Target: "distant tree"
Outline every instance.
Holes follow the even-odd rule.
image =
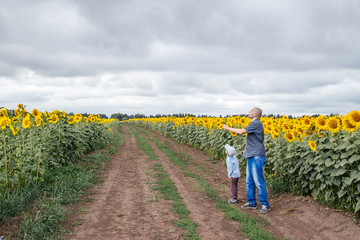
[[[134,118],[145,118],[147,117],[143,114],[142,114],[139,113],[135,114]]]
[[[113,114],[112,114],[110,118],[118,119],[120,121],[127,120],[131,118],[126,114],[120,113],[115,113]]]

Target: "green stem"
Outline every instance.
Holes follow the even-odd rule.
[[[7,156],[6,143],[5,134],[6,133],[2,132],[3,137],[4,153],[4,158],[5,162],[4,160],[5,166],[5,187],[7,193],[8,191],[8,171]]]
[[[21,136],[22,134],[22,155],[24,158],[25,154],[25,146],[24,139],[24,135],[22,132]]]
[[[60,140],[61,142],[60,136],[61,138],[60,129],[60,124],[57,124],[58,130],[58,146],[57,144],[58,152],[57,150],[58,154],[58,158],[60,159]]]
[[[37,169],[36,182],[36,186],[38,181],[39,175],[40,162],[41,158],[41,144],[39,150],[39,155],[37,159]]]

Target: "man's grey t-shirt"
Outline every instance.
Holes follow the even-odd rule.
[[[254,119],[245,129],[247,132],[247,143],[246,150],[243,156],[246,157],[251,157],[258,156],[265,157],[264,136],[264,130],[263,125],[260,120],[261,119]]]

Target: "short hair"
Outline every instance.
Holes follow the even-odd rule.
[[[262,115],[262,110],[260,108],[256,107],[253,108],[255,115],[256,113],[256,116],[260,118]]]

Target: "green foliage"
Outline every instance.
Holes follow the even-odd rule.
[[[53,199],[52,200],[44,202],[41,206],[40,210],[38,210],[35,216],[29,216],[24,220],[19,229],[17,234],[17,238],[26,240],[51,239],[59,239],[55,236],[64,232],[59,223],[60,223],[66,219],[66,213],[64,209],[61,205],[59,200]]]
[[[55,124],[49,123],[39,127],[32,127],[28,129],[22,129],[17,135],[13,136],[9,128],[5,128],[0,134],[0,191],[10,191],[31,182],[39,183],[44,181],[45,172],[64,166],[79,160],[81,156],[91,151],[101,149],[111,140],[116,141],[110,138],[111,134],[106,127],[116,127],[119,123],[103,124],[90,122],[87,124],[82,122],[75,125],[70,125],[64,120],[60,120]]]
[[[42,195],[45,187],[44,184],[39,184],[35,185],[35,183],[29,183],[24,186],[15,189],[10,193],[4,191],[0,192],[0,222],[5,221],[8,217],[15,216],[22,211],[25,206],[29,203],[33,201]]]

